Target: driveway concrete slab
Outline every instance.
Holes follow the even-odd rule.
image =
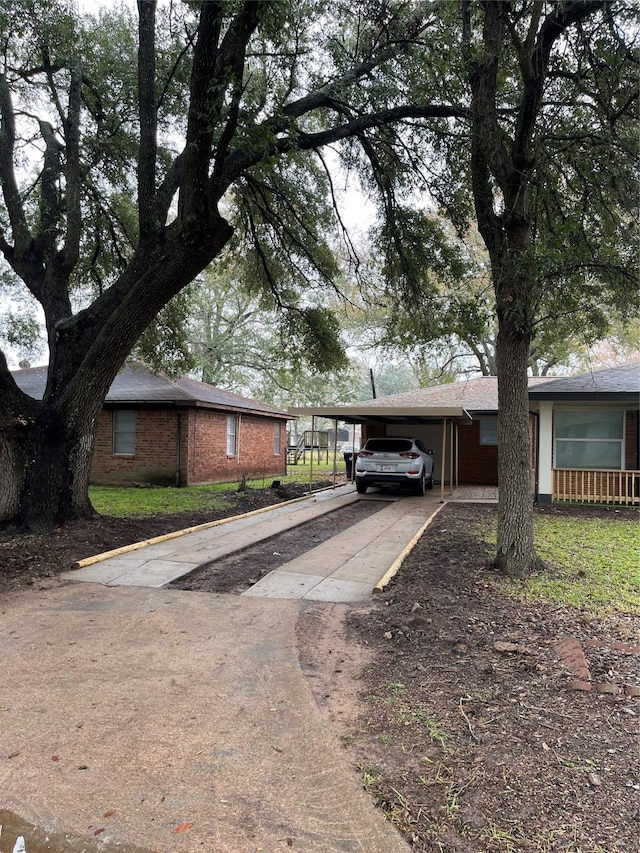
[[[111,581],[109,585],[138,586],[145,586],[155,588],[159,588],[193,570],[199,566],[198,562],[189,563],[178,560],[154,560],[153,563],[148,562],[137,568],[130,570]]]
[[[266,575],[258,582],[242,593],[243,596],[291,599],[300,599],[305,597],[310,590],[324,579],[323,575],[308,574],[300,572],[286,572],[279,570],[275,570]]]
[[[360,582],[338,578],[333,576],[323,579],[315,585],[302,597],[306,600],[312,600],[330,602],[353,603],[360,603],[367,600],[371,596],[372,586],[371,582]]]
[[[0,604],[3,678],[0,684],[0,809],[10,810],[39,827],[106,841],[133,844],[161,853],[272,853],[289,849],[303,853],[408,853],[408,848],[363,791],[356,773],[344,765],[336,736],[321,715],[297,660],[296,628],[300,602],[130,587],[125,589],[88,584],[70,584],[53,590],[21,592],[5,596]]]
[[[302,599],[350,603],[366,601],[372,593],[373,589],[440,505],[436,498],[431,497],[407,498],[382,509],[370,518],[365,519],[268,574],[242,595],[291,598],[297,593]]]
[[[122,549],[112,556],[98,555],[93,563],[63,574],[64,579],[94,583],[161,586],[187,573],[197,566],[247,547],[286,530],[358,500],[359,496],[352,485],[348,484],[291,504],[277,505],[272,508],[232,519],[213,523],[205,529],[199,529],[174,538],[165,538],[153,544],[135,543],[130,551],[122,553]],[[182,572],[174,574],[173,563],[185,562]],[[125,572],[132,572],[125,581]]]

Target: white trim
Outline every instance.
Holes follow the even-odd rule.
[[[226,453],[227,457],[235,457],[237,452],[237,442],[238,420],[237,414],[228,414],[226,420]]]
[[[540,401],[539,406],[538,437],[538,493],[543,494],[552,494],[553,474],[553,401]]]

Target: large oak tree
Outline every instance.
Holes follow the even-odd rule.
[[[253,248],[254,274],[295,317],[298,326],[311,323],[321,332],[331,326],[314,307],[284,304],[295,288],[329,281],[335,266],[323,232],[330,226],[325,200],[332,192],[326,160],[312,154],[335,142],[368,133],[407,114],[407,104],[372,97],[369,109],[349,110],[350,94],[361,91],[384,64],[393,65],[405,46],[430,25],[422,10],[381,8],[370,18],[363,16],[364,3],[342,7],[321,2],[199,2],[158,8],[151,0],[138,2],[137,56],[133,21],[120,14],[104,14],[99,22],[80,22],[53,0],[6,2],[1,19],[3,66],[0,76],[0,179],[3,203],[0,249],[6,262],[43,308],[49,347],[48,381],[42,401],[23,394],[0,356],[0,519],[36,532],[92,512],[87,489],[96,420],[109,386],[138,339],[161,309],[223,250],[237,227],[244,231]],[[436,104],[409,107],[414,114],[448,115],[452,109]]]
[[[88,480],[96,418],[110,384],[132,348],[158,312],[225,248],[235,231],[251,250],[252,274],[280,306],[305,323],[304,289],[329,283],[336,270],[325,234],[343,224],[329,213],[337,188],[326,148],[333,147],[347,169],[362,166],[362,182],[381,198],[389,284],[415,284],[424,269],[446,265],[443,240],[410,206],[426,190],[459,230],[474,217],[489,253],[499,322],[500,464],[499,565],[521,575],[535,563],[530,500],[526,371],[532,324],[542,291],[589,281],[623,293],[633,254],[612,237],[626,227],[631,238],[630,177],[635,150],[631,128],[636,94],[633,57],[626,43],[632,31],[626,4],[594,0],[486,2],[288,2],[198,2],[165,5],[139,1],[137,27],[117,15],[104,15],[99,24],[83,25],[53,0],[13,0],[3,5],[0,110],[1,253],[44,310],[50,354],[47,386],[42,402],[23,395],[0,357],[0,518],[34,531],[91,513]]]

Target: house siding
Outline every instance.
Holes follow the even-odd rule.
[[[198,409],[184,411],[155,409],[137,410],[135,454],[129,455],[117,455],[113,453],[113,410],[107,409],[100,414],[95,446],[91,476],[91,483],[103,485],[125,485],[135,483],[150,483],[156,485],[176,485],[179,476],[180,485],[204,484],[237,480],[244,476],[251,479],[286,474],[286,430],[282,421],[279,456],[274,453],[274,419],[238,413],[237,456],[227,456],[227,412]]]

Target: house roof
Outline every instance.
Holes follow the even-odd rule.
[[[498,390],[496,377],[480,377],[436,386],[414,390],[344,406],[310,407],[290,408],[290,412],[297,415],[313,415],[342,420],[354,420],[365,423],[369,421],[401,419],[405,422],[422,422],[437,420],[446,417],[468,422],[472,419],[474,414],[498,412]],[[546,381],[541,378],[531,378],[530,384]]]
[[[114,380],[105,399],[105,403],[114,405],[127,404],[133,407],[164,404],[175,406],[192,406],[219,409],[227,411],[242,411],[267,416],[286,419],[292,417],[284,411],[268,405],[190,378],[183,378],[172,380],[161,374],[156,374],[142,365],[126,366]],[[37,399],[42,399],[46,384],[47,366],[19,370],[12,373],[17,384],[25,393]]]
[[[472,420],[474,415],[498,412],[498,390],[497,377],[479,377],[378,398],[344,406],[306,407],[289,408],[290,413],[297,415],[312,415],[340,420],[367,423],[377,421],[411,423],[419,423],[450,418],[463,422]],[[529,377],[528,384],[530,401],[551,400],[618,402],[637,402],[640,391],[640,362],[576,376],[551,379],[547,377]]]
[[[640,395],[640,361],[575,376],[556,378],[543,383],[530,390],[530,399],[535,400],[579,400],[637,402]]]

